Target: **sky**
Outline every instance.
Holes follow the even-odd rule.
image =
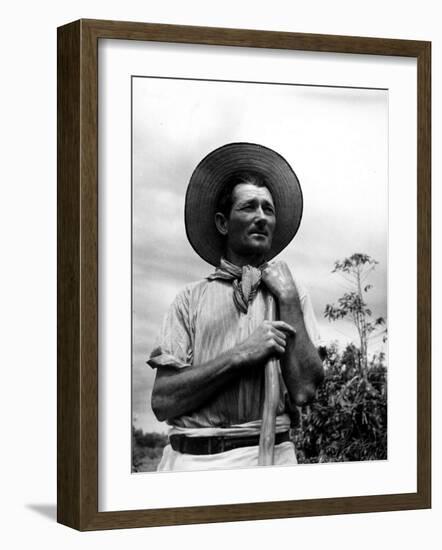
[[[296,280],[300,280],[310,293],[322,338],[326,342],[337,340],[340,346],[357,339],[356,329],[347,321],[331,323],[323,317],[325,305],[336,301],[348,288],[348,284],[340,275],[331,273],[335,262],[356,252],[367,253],[379,262],[368,281],[373,287],[366,296],[375,317],[387,317],[388,184],[388,91],[382,90],[173,79],[136,77],[133,81],[133,331],[133,423],[145,431],[166,431],[167,425],[156,421],[150,407],[154,371],[146,364],[164,315],[175,296],[188,283],[199,280],[212,272],[214,268],[198,257],[187,241],[184,224],[184,196],[192,172],[205,155],[226,143],[244,141],[262,144],[275,150],[287,160],[297,175],[303,191],[304,211],[300,228],[292,243],[276,258],[287,262]],[[369,352],[387,351],[379,336],[370,343]]]

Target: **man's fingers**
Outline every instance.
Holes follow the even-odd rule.
[[[281,333],[278,333],[283,335],[281,335],[275,334],[273,337],[274,341],[279,345],[285,348],[286,344],[286,336]]]
[[[285,352],[286,347],[286,343],[280,339],[274,337],[272,342],[271,345],[273,350],[273,354],[275,352],[279,355],[283,355]]]
[[[278,345],[276,345],[276,350],[278,354],[283,355],[285,352],[285,347]]]
[[[273,328],[273,335],[274,335],[285,342],[287,337],[287,335],[286,333],[275,328]]]
[[[294,335],[296,334],[296,330],[292,326],[287,323],[283,321],[273,321],[272,324],[273,327],[279,330],[290,333],[290,334]]]

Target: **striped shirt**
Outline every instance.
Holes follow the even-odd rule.
[[[178,294],[165,317],[157,343],[147,363],[154,368],[166,366],[179,369],[208,362],[246,339],[266,318],[266,288],[261,284],[253,300],[249,305],[247,313],[240,312],[233,302],[233,287],[231,281],[205,279],[187,286]],[[250,368],[228,383],[209,401],[196,410],[176,418],[168,419],[168,423],[178,432],[205,435],[212,435],[215,427],[216,433],[225,433],[234,428],[236,433],[243,426],[246,433],[259,432],[264,396],[264,370]],[[314,345],[319,341],[319,334],[310,298],[306,290],[296,282],[301,303],[306,329]],[[277,413],[277,432],[289,428],[289,420],[286,411],[287,392],[280,373],[281,390]]]

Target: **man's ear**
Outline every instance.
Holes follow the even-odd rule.
[[[215,215],[215,224],[218,230],[221,235],[226,236],[228,232],[228,220],[223,213],[219,212],[218,211]]]

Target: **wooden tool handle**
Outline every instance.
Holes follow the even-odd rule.
[[[261,431],[259,445],[258,465],[263,466],[272,465],[274,462],[274,450],[275,434],[276,414],[280,393],[280,389],[278,367],[278,360],[272,359],[266,364],[265,371],[265,393]],[[276,305],[273,296],[269,293],[267,301],[268,320],[274,320],[276,316]]]

